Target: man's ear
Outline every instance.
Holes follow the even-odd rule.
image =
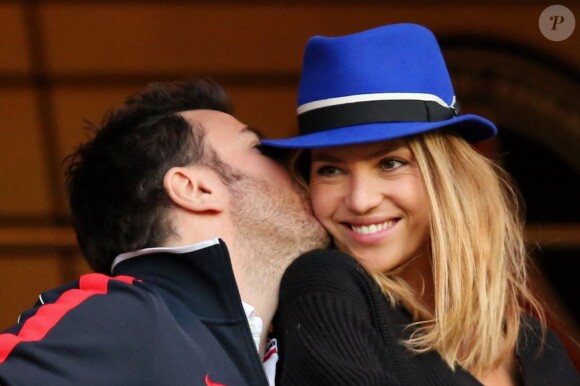
[[[219,193],[219,187],[215,185],[220,179],[215,174],[216,173],[207,168],[195,167],[173,167],[166,172],[163,181],[164,189],[174,204],[187,210],[194,212],[221,212],[224,208],[223,198]]]

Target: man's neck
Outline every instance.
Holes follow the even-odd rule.
[[[263,326],[260,336],[259,352],[263,354],[266,346],[268,330],[278,305],[278,294],[280,281],[288,261],[279,255],[279,249],[269,245],[265,245],[263,241],[250,242],[244,238],[237,237],[227,242],[236,281],[242,301],[249,304],[255,308],[256,315],[262,319]]]

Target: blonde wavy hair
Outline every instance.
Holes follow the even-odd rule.
[[[519,195],[506,172],[499,166],[481,154],[463,139],[449,133],[434,131],[405,139],[418,162],[430,207],[430,247],[434,286],[435,307],[431,311],[396,272],[379,273],[369,272],[393,306],[400,304],[412,313],[414,321],[411,336],[402,343],[416,354],[436,350],[453,370],[457,364],[479,377],[503,363],[514,351],[521,325],[521,317],[525,308],[537,316],[544,326],[543,307],[528,287],[526,269],[528,258],[523,235],[523,218]],[[291,158],[290,170],[299,183],[307,187],[309,160],[302,156],[307,152],[297,152]]]

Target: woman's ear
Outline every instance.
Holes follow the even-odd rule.
[[[215,185],[219,179],[212,170],[207,168],[197,167],[173,167],[166,172],[163,181],[163,185],[167,194],[174,204],[187,210],[198,213],[205,212],[220,212],[224,210],[224,199],[220,194],[221,189]]]

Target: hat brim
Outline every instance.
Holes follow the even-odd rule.
[[[435,122],[405,122],[371,123],[332,129],[290,138],[262,140],[262,144],[266,146],[291,149],[329,147],[351,145],[388,140],[400,138],[437,129],[448,128],[455,131],[471,144],[494,136],[497,132],[496,126],[488,120],[479,116],[471,114],[466,114],[447,120]]]

